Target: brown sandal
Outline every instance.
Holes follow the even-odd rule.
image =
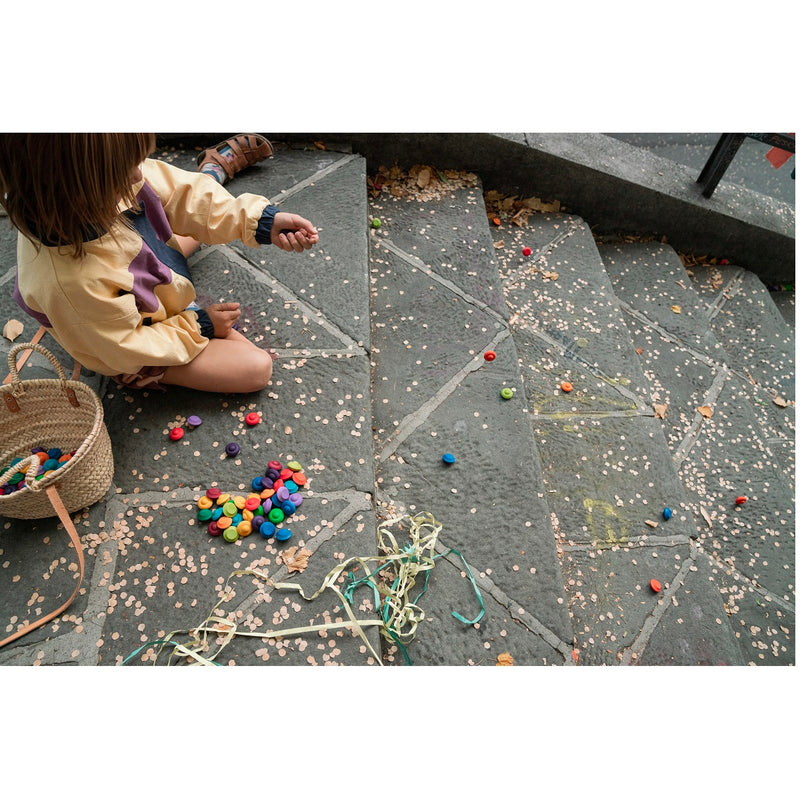
[[[197,158],[198,170],[202,170],[203,165],[213,162],[221,166],[229,179],[246,167],[260,162],[272,156],[274,151],[271,144],[265,137],[255,134],[241,134],[230,138],[200,153]],[[234,156],[230,159],[220,156],[219,149],[229,146]]]

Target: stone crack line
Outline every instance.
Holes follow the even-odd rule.
[[[635,393],[629,390],[604,373],[599,367],[590,363],[571,350],[568,352],[567,346],[545,332],[537,329],[527,329],[530,334],[540,339],[549,346],[558,350],[562,356],[572,359],[590,374],[594,375],[635,405],[637,414],[653,416],[653,409],[645,404]]]
[[[4,286],[6,283],[15,278],[16,274],[16,265],[8,269],[4,275],[0,279],[0,287]]]
[[[687,433],[673,454],[672,461],[676,468],[686,459],[690,451],[699,437],[702,426],[705,419],[701,413],[696,412],[694,419]],[[703,404],[713,407],[719,397],[730,374],[730,370],[723,365],[714,380],[711,386],[704,397]]]
[[[223,253],[225,258],[237,264],[252,276],[256,282],[273,290],[286,302],[296,305],[300,310],[343,344],[347,350],[361,355],[366,354],[366,350],[350,336],[325,316],[323,312],[297,297],[290,288],[281,282],[262,267],[257,268],[235,250],[227,245],[214,245],[203,249],[194,261],[192,267],[196,265],[213,252]]]
[[[536,264],[547,256],[564,241],[574,235],[581,227],[577,222],[570,218],[568,221],[568,228],[563,232],[559,234],[546,244],[539,248],[536,255],[528,260],[527,264],[519,267],[509,274],[502,282],[503,288],[507,289],[516,284],[520,277],[524,273],[537,271]]]
[[[742,285],[745,273],[745,269],[738,269],[712,302],[707,305],[709,317],[709,322],[719,314],[728,299],[730,299],[737,294]]]
[[[397,256],[408,265],[421,271],[428,277],[458,296],[469,304],[474,306],[490,316],[501,325],[507,324],[503,316],[484,302],[476,298],[448,279],[436,273],[419,258],[401,249],[388,239],[380,239],[378,244]]]
[[[639,633],[633,643],[624,651],[620,665],[630,665],[640,659],[648,644],[650,639],[668,608],[672,599],[682,585],[691,568],[695,563],[697,556],[697,551],[696,547],[691,547],[689,557],[685,560],[675,578],[666,590],[661,593],[661,602],[657,601],[649,617],[645,620]]]
[[[580,543],[560,544],[559,549],[565,551],[573,551],[586,552],[604,550],[622,549],[630,547],[662,546],[669,547],[691,545],[692,535],[680,534],[669,536],[643,534],[645,535],[631,537],[622,542],[616,542],[612,544],[594,543]]]
[[[721,559],[715,554],[707,551],[699,544],[698,549],[702,554],[706,556],[712,565],[720,568],[729,573],[739,582],[746,582],[752,589],[763,597],[766,601],[775,603],[785,610],[793,615],[795,614],[795,605],[791,602],[762,586],[752,578],[744,574],[730,564]]]
[[[622,310],[630,316],[634,318],[642,324],[654,330],[659,336],[668,341],[679,346],[695,359],[716,370],[721,369],[726,366],[723,362],[718,361],[682,341],[678,336],[667,331],[656,322],[641,312],[628,305],[625,301],[618,300],[619,305]]]
[[[467,375],[482,368],[484,361],[482,357],[476,356],[461,368],[435,393],[430,397],[416,410],[410,413],[402,420],[377,457],[378,462],[382,462],[392,455],[403,442],[422,425],[437,408],[452,395]],[[494,349],[504,340],[510,336],[509,329],[504,329],[497,333],[488,345],[488,349]]]
[[[532,415],[536,417],[549,418],[557,420],[592,419],[621,418],[644,417],[654,417],[653,408],[641,407],[634,409],[624,410],[590,411],[546,411],[533,409]]]
[[[311,176],[301,181],[289,188],[281,191],[278,195],[270,199],[271,204],[277,205],[298,193],[346,165],[360,158],[360,156],[352,154],[348,154],[332,164],[318,171]]]
[[[718,360],[684,342],[677,336],[668,332],[657,323],[641,312],[627,305],[624,301],[620,300],[619,305],[625,312],[656,332],[660,337],[677,345],[691,357],[717,371],[725,369],[739,377],[743,382],[752,384],[772,393],[769,387],[765,387],[755,381],[745,369],[741,371],[730,367],[725,360]],[[709,322],[718,314],[727,299],[731,298],[740,288],[745,270],[740,270],[739,274],[732,279],[714,302],[708,306],[709,312]],[[723,359],[730,357],[722,346]]]
[[[564,658],[566,665],[573,665],[572,652],[572,646],[563,641],[553,632],[533,615],[526,611],[522,611],[522,605],[511,598],[492,581],[488,578],[482,576],[472,565],[468,564],[476,584],[487,594],[500,605],[507,609],[512,618],[521,624],[544,641]],[[460,572],[463,570],[463,563],[449,552],[449,548],[437,542],[435,548],[449,564]]]

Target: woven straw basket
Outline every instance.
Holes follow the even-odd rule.
[[[40,345],[32,342],[13,346],[8,355],[10,383],[0,387],[0,468],[0,485],[5,483],[17,472],[25,472],[23,489],[0,496],[0,516],[21,519],[38,519],[57,515],[47,487],[56,488],[66,510],[70,513],[95,503],[107,493],[113,477],[113,458],[110,439],[103,420],[103,406],[93,390],[83,382],[67,379],[63,368],[54,355]],[[24,350],[34,350],[47,357],[56,369],[59,379],[42,379],[20,380],[17,367],[17,354]],[[39,480],[35,480],[40,461],[31,451],[35,447],[58,447],[64,452],[76,451],[73,457],[59,468]],[[11,467],[12,460],[19,457],[24,460]]]

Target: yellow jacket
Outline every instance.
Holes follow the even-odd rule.
[[[201,331],[201,320],[205,312],[186,309],[195,300],[195,290],[173,234],[190,236],[206,244],[222,244],[238,239],[252,248],[266,241],[258,224],[275,209],[264,196],[243,194],[235,198],[211,176],[183,170],[158,160],[148,159],[142,165],[143,181],[135,187],[143,213],[129,216],[137,228],[131,229],[121,219],[104,235],[85,243],[85,255],[78,260],[65,249],[42,245],[40,251],[22,234],[18,235],[16,301],[45,327],[68,353],[88,369],[107,375],[139,372],[144,366],[167,366],[189,363],[210,341]],[[213,335],[205,324],[207,336]]]

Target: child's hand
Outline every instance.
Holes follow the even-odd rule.
[[[277,212],[274,217],[270,236],[272,244],[287,252],[301,252],[310,248],[319,241],[318,233],[315,227],[307,220],[298,215],[284,212]]]
[[[239,303],[231,302],[226,303],[219,303],[208,305],[205,309],[214,326],[214,334],[215,338],[225,338],[238,320],[241,314]]]

